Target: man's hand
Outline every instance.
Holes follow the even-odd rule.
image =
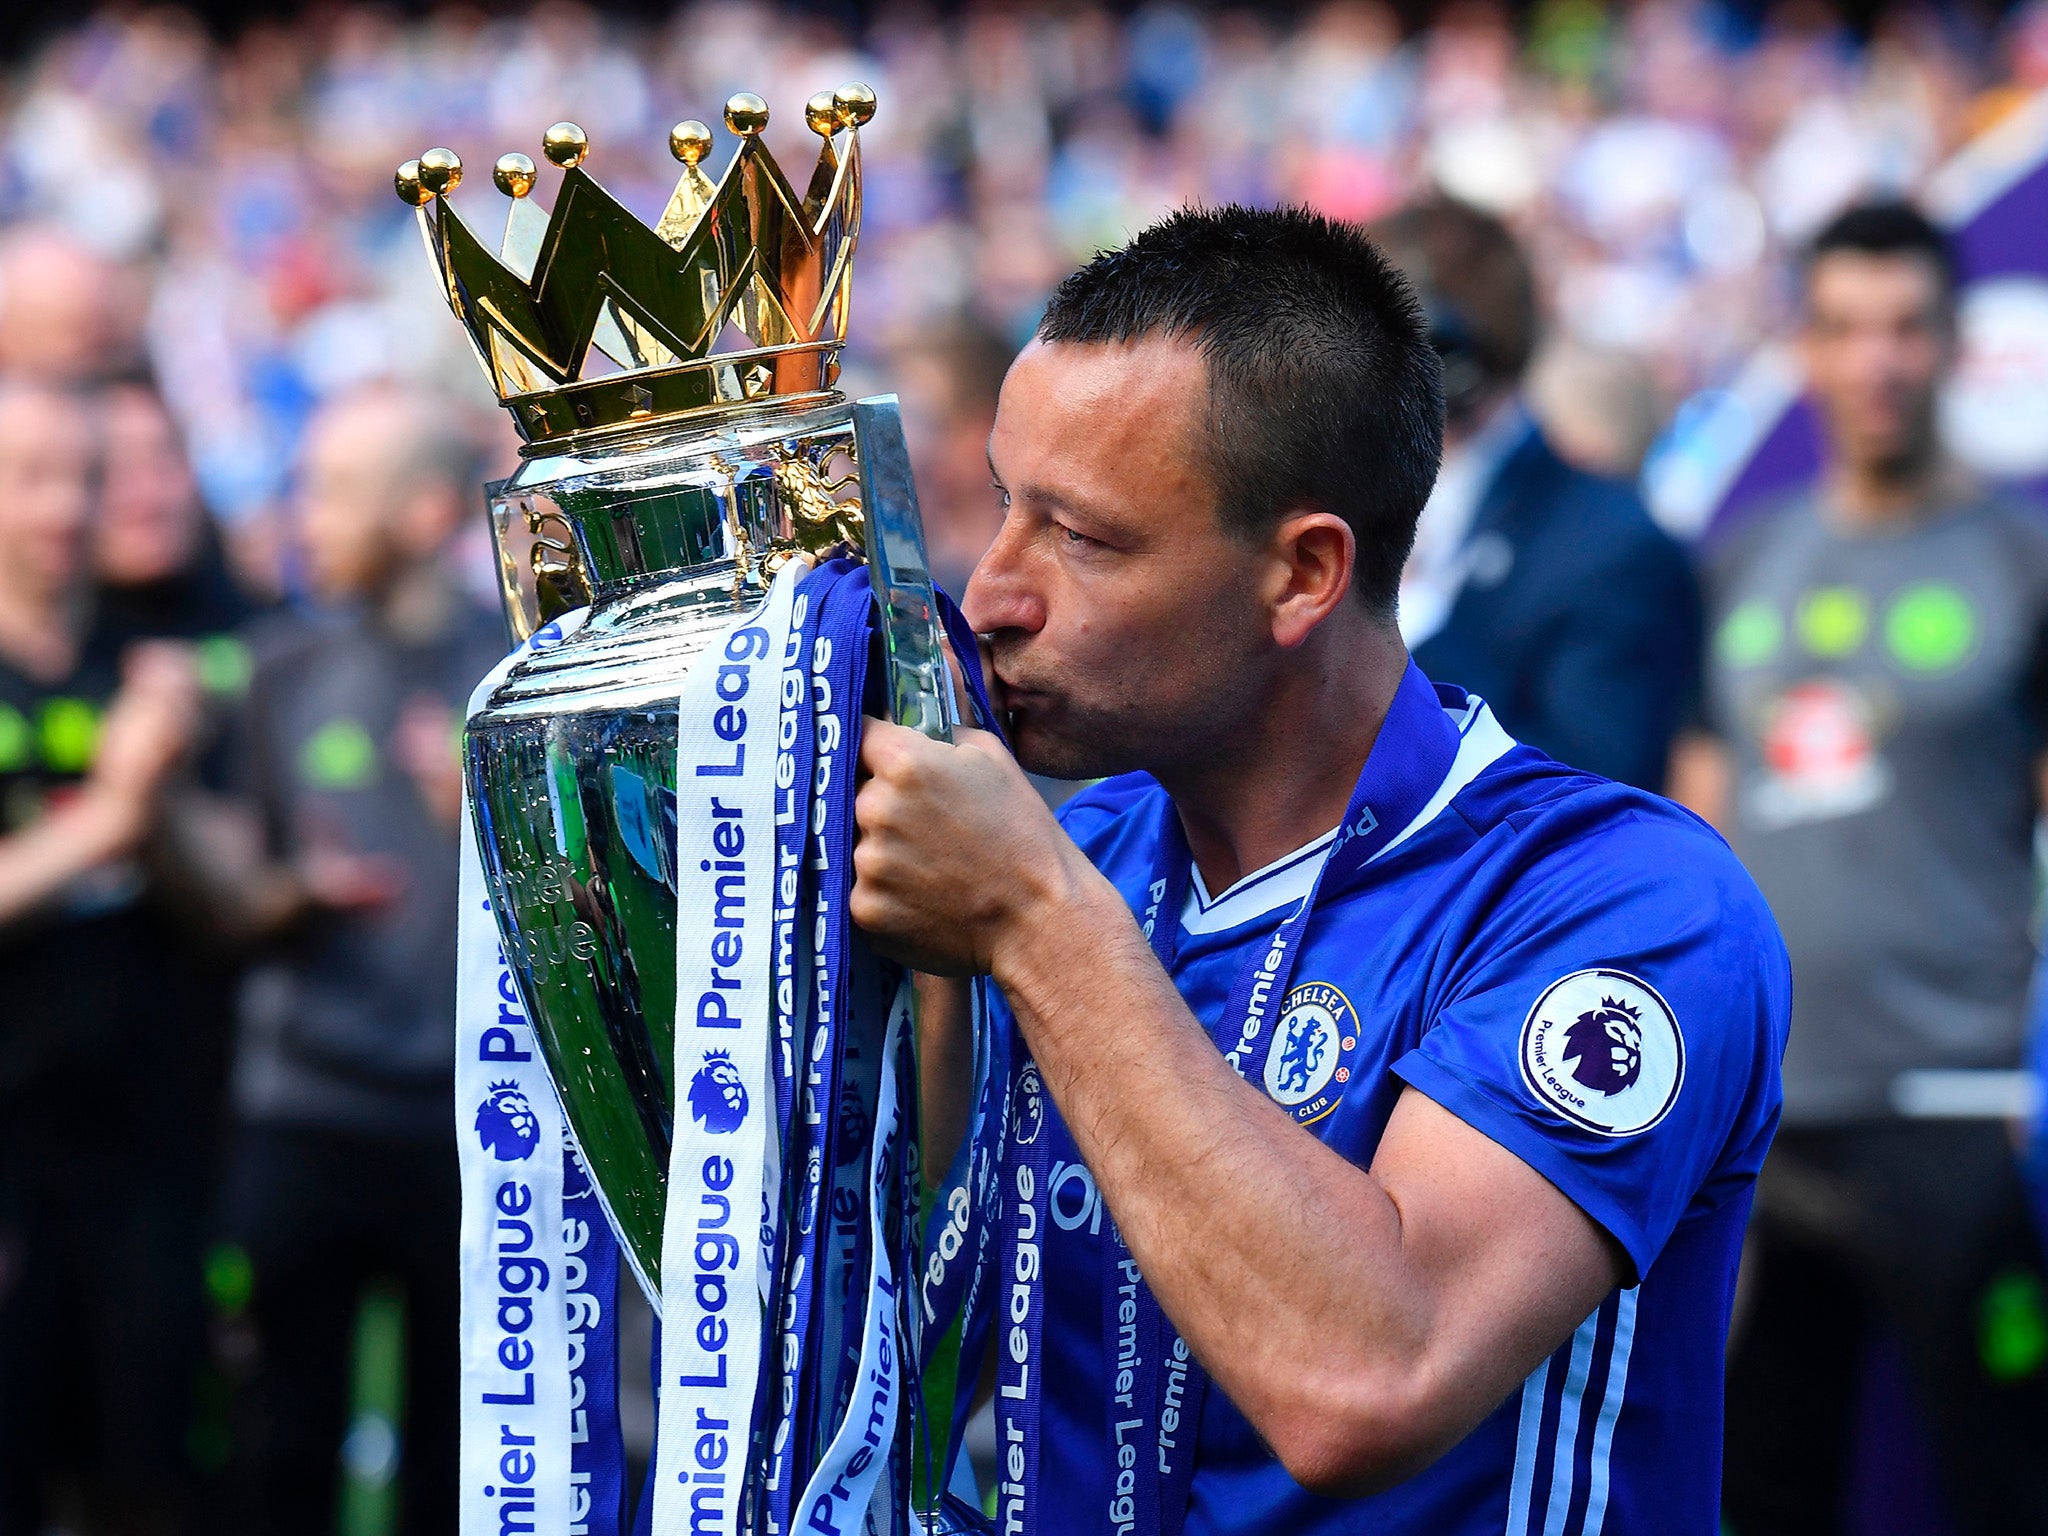
[[[88,785],[144,800],[155,793],[190,748],[195,734],[200,692],[195,664],[186,646],[154,640],[133,646],[123,660],[123,682],[103,717]]]
[[[10,923],[55,899],[83,875],[111,861],[132,856],[157,825],[163,788],[191,746],[198,694],[195,670],[184,647],[153,641],[133,648],[124,662],[124,681],[102,720],[91,769],[76,793],[65,797],[35,823],[0,839],[0,924]]]
[[[158,794],[191,747],[196,727],[199,693],[196,669],[187,647],[160,641],[137,644],[123,658],[123,682],[102,719],[91,768],[76,802],[81,823],[100,829],[104,858],[128,853],[152,828]]]
[[[1049,909],[1076,879],[1098,879],[995,736],[962,726],[953,745],[933,741],[908,728],[869,718],[865,723],[860,765],[867,776],[855,799],[859,840],[855,848],[851,916],[883,952],[923,972],[940,975],[966,975],[992,971],[1004,941],[1037,911]]]

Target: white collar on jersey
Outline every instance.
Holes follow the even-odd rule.
[[[1182,931],[1192,935],[1220,932],[1298,903],[1308,896],[1321,866],[1321,855],[1335,835],[1335,828],[1236,882],[1218,897],[1209,896],[1198,867],[1193,872],[1181,918]],[[1445,710],[1460,732],[1461,743],[1443,780],[1418,814],[1374,857],[1382,857],[1434,821],[1454,797],[1515,744],[1481,699],[1468,693],[1464,710]]]

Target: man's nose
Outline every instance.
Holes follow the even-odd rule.
[[[1045,607],[1042,597],[1033,590],[1025,557],[1026,536],[1018,518],[1009,516],[974,570],[962,598],[962,613],[975,633],[986,635],[1009,629],[1035,632],[1044,626]]]

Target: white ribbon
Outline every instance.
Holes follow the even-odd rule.
[[[769,1054],[772,1031],[772,911],[776,853],[773,805],[781,671],[802,562],[791,562],[777,577],[764,606],[695,661],[681,692],[676,790],[678,898],[673,1132],[662,1258],[663,1329],[653,1536],[735,1536],[740,1527],[761,1350],[764,1225],[774,1219],[764,1188],[776,1118]]]
[[[571,1391],[564,1291],[562,1180],[565,1129],[559,1106],[499,941],[465,792],[460,858],[455,1096],[462,1195],[461,1280],[460,1536],[517,1536],[568,1531],[571,1523]],[[468,714],[475,715],[525,649],[545,649],[582,624],[582,610],[541,630],[484,678],[471,697]]]

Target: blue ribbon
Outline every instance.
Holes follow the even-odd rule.
[[[804,1347],[817,1259],[815,1241],[823,1147],[813,1119],[799,1112],[812,1041],[810,1002],[818,956],[813,942],[816,881],[807,855],[812,834],[813,776],[817,735],[813,707],[812,656],[822,624],[826,597],[855,566],[848,560],[827,561],[807,576],[798,591],[794,654],[785,657],[783,675],[784,734],[778,744],[777,782],[776,997],[777,1036],[773,1053],[781,1162],[780,1219],[770,1261],[775,1283],[769,1301],[770,1343],[759,1403],[766,1470],[764,1493],[767,1533],[778,1536],[790,1529],[791,1511],[808,1459],[798,1432]]]
[[[887,1020],[900,969],[874,955],[849,922],[854,790],[874,624],[872,591],[864,566],[836,559],[820,565],[799,587],[798,661],[807,690],[808,728],[778,749],[789,761],[788,799],[802,814],[783,822],[784,786],[777,780],[777,913],[793,904],[795,921],[786,955],[778,938],[776,980],[791,979],[796,1026],[785,1053],[779,1001],[773,1060],[783,1202],[771,1249],[770,1346],[754,1427],[755,1463],[766,1475],[748,1494],[770,1536],[791,1536],[801,1519],[794,1507],[852,1399],[873,1261],[868,1230],[869,1200],[896,1196],[884,1222],[884,1239],[898,1277],[916,1276],[939,1231],[920,1225],[921,1174],[916,1161],[918,1088],[910,1051],[898,1053],[904,1142],[882,1190],[867,1187]],[[957,1188],[972,1210],[962,1256],[933,1287],[902,1285],[901,1338],[913,1343],[910,1410],[916,1414],[916,1340],[941,1338],[963,1311],[963,1376],[970,1376],[993,1322],[988,1301],[997,1293],[996,1182],[1010,1073],[1008,1044],[991,1031],[985,979],[975,989],[975,1109],[968,1140],[952,1161],[934,1224]],[[985,689],[974,637],[943,592],[938,607],[963,668],[979,725],[1001,733]],[[913,1470],[897,1437],[888,1471],[898,1530],[906,1536]],[[971,1380],[963,1380],[944,1452],[948,1475],[957,1457],[971,1399]],[[796,860],[794,903],[785,902],[781,874]],[[647,1531],[652,1507],[643,1496],[635,1532]]]
[[[887,1002],[878,1004],[879,980],[873,955],[854,935],[847,910],[852,882],[853,806],[873,605],[865,570],[842,579],[827,596],[813,672],[820,734],[818,804],[813,818],[812,867],[817,879],[818,957],[813,1031],[830,1027],[830,1045],[822,1064],[815,1057],[806,1074],[823,1136],[824,1201],[817,1219],[818,1262],[807,1349],[815,1365],[803,1406],[810,1412],[805,1466],[815,1466],[852,1397],[866,1312],[862,1283],[868,1272],[867,1157],[879,1096]],[[838,739],[829,774],[825,746],[829,735]]]
[[[954,1153],[920,1238],[924,1261],[919,1286],[910,1300],[907,1334],[917,1345],[920,1371],[912,1376],[914,1392],[928,1356],[944,1340],[957,1320],[962,1328],[957,1383],[945,1444],[938,1447],[938,1464],[925,1466],[925,1486],[937,1492],[949,1488],[975,1402],[973,1388],[994,1318],[989,1306],[999,1254],[996,1174],[1001,1155],[1003,1098],[1008,1082],[1008,1041],[994,1032],[989,978],[976,977],[970,987],[973,1044],[971,1113],[966,1137]],[[974,725],[1007,740],[988,692],[977,639],[958,607],[941,588],[935,594],[944,631],[962,670]],[[915,1404],[918,1422],[924,1422],[922,1401]]]
[[[620,1267],[619,1249],[589,1175],[573,1150],[564,1150],[565,1285],[571,1345],[571,1451],[572,1511],[586,1511],[571,1524],[591,1536],[620,1536],[625,1488],[625,1458],[618,1408],[617,1302]],[[582,1285],[568,1284],[580,1262]],[[574,1235],[584,1237],[581,1249],[570,1247]]]
[[[1212,1038],[1245,1079],[1260,1085],[1306,932],[1323,888],[1333,880],[1344,884],[1391,843],[1420,811],[1449,772],[1460,738],[1432,685],[1411,660],[1406,669],[1312,888],[1268,943],[1243,967],[1221,1016],[1211,1028]],[[1134,1406],[1148,1421],[1154,1458],[1140,1458],[1140,1484],[1155,1484],[1143,1500],[1156,1524],[1138,1527],[1145,1535],[1177,1536],[1185,1524],[1207,1377],[1197,1361],[1187,1355],[1177,1416],[1181,1433],[1169,1435],[1162,1420],[1168,1373],[1166,1354],[1186,1355],[1184,1344],[1141,1279],[1137,1301],[1149,1350],[1139,1370]],[[1172,975],[1180,923],[1191,877],[1191,856],[1177,816],[1168,815],[1151,890],[1165,885],[1149,938],[1160,964]]]

